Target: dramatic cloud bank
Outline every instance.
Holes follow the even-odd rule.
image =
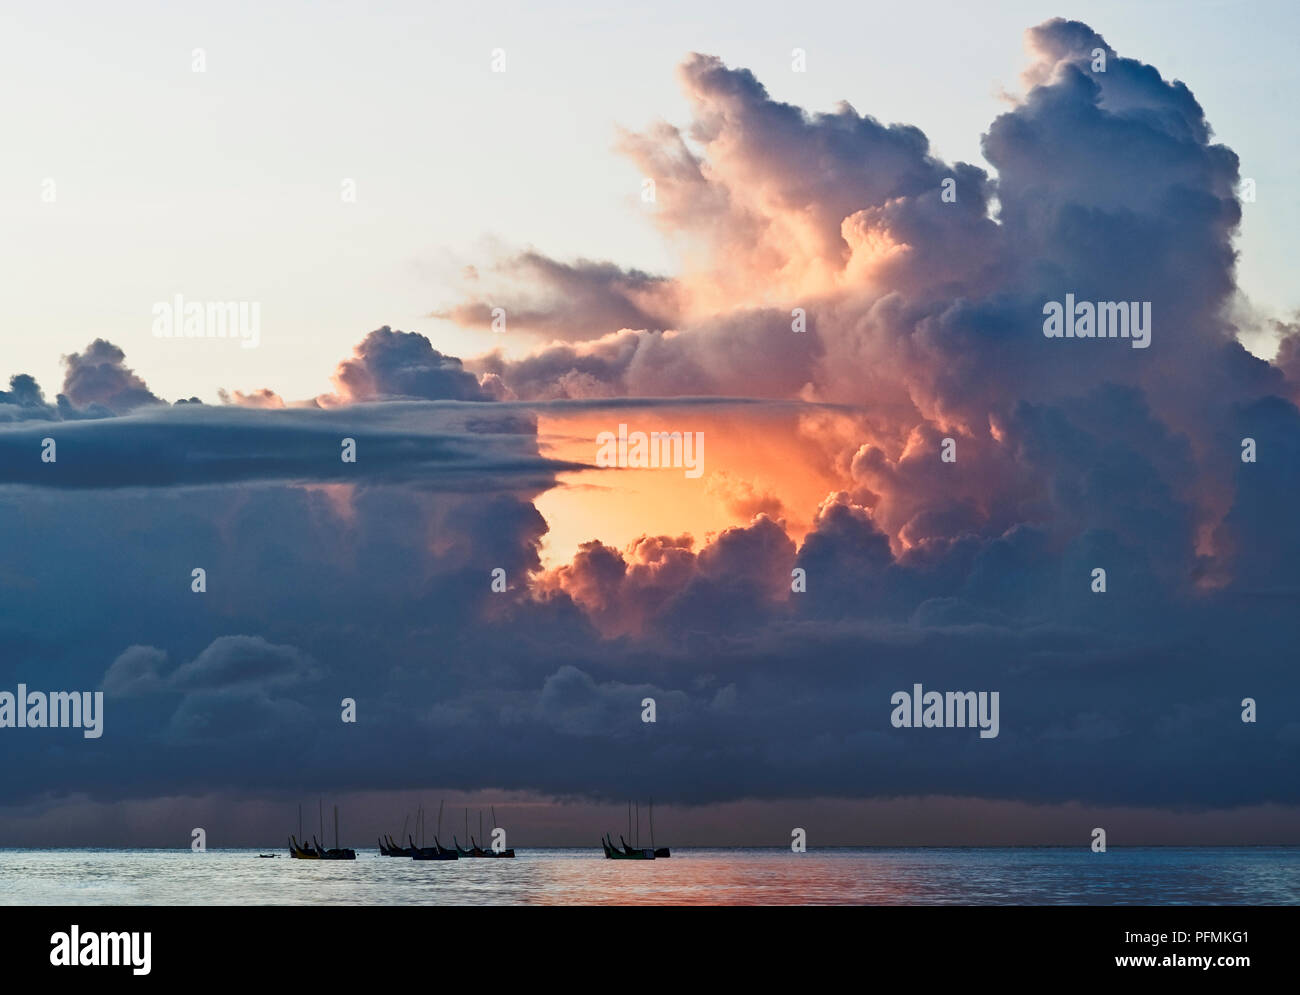
[[[482,290],[439,313],[479,325],[504,305],[512,327],[543,337],[527,354],[490,353],[461,363],[421,335],[378,328],[336,369],[334,393],[290,406],[271,388],[229,395],[227,406],[163,406],[107,341],[67,358],[67,381],[54,406],[24,374],[0,398],[0,494],[5,546],[4,685],[105,689],[109,702],[101,741],[7,733],[6,795],[16,801],[75,791],[110,800],[200,792],[399,789],[420,780],[598,798],[651,794],[663,802],[927,795],[1178,809],[1297,803],[1300,717],[1294,710],[1300,535],[1300,331],[1280,321],[1281,350],[1272,364],[1243,350],[1234,327],[1238,159],[1214,137],[1192,93],[1075,22],[1052,21],[1031,30],[1025,97],[988,127],[982,149],[994,171],[936,160],[918,127],[882,124],[846,105],[820,115],[774,101],[750,72],[695,54],[679,70],[694,120],[624,136],[620,146],[656,185],[655,220],[682,255],[673,277],[527,252],[487,270]],[[565,564],[545,570],[539,553],[549,525],[534,503],[591,460],[548,456],[537,425],[637,403],[660,414],[702,412],[713,397],[793,453],[755,479],[717,468],[696,482],[734,521],[716,534],[647,534],[619,549],[597,537],[602,514],[637,470],[602,470],[580,497],[593,534]],[[890,726],[892,692],[931,689],[1000,692],[1001,734]],[[1043,306],[1067,300],[1150,303],[1150,341],[1046,338]],[[835,485],[804,502],[789,483],[812,475]],[[709,435],[719,459],[750,444]],[[57,463],[41,462],[42,438],[58,441]],[[655,698],[658,722],[641,722],[643,698]],[[1240,721],[1246,697],[1258,702],[1258,723]],[[357,701],[357,723],[339,721],[346,697]],[[193,568],[206,570],[206,593],[191,591]],[[339,458],[343,438],[356,441],[356,463]]]

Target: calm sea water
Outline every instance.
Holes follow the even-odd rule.
[[[211,850],[203,854],[172,850],[0,850],[0,904],[195,904],[212,905],[289,904],[1062,904],[1300,904],[1300,848],[1115,848],[1103,855],[1079,848],[913,849],[834,849],[797,854],[777,849],[680,849],[667,861],[606,861],[599,851],[566,849],[520,850],[518,859],[418,862],[359,850],[356,862],[291,861],[281,848],[276,859],[258,859],[256,850]]]

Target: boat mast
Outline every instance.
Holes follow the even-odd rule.
[[[654,846],[653,813],[653,798],[650,799],[649,816],[649,822],[651,839],[652,849]]]
[[[632,809],[632,804],[629,800],[628,807],[628,835],[632,835],[631,823]]]
[[[318,797],[318,811],[320,831],[320,835],[325,835],[323,829],[323,798]]]
[[[299,832],[298,837],[301,841],[303,835],[302,824],[302,807],[300,802],[298,808],[298,812]]]
[[[480,838],[479,836],[480,844],[481,848],[481,842],[483,838],[482,823],[482,813],[481,809],[479,813],[480,821]]]
[[[336,849],[340,848],[339,847],[338,813],[338,806],[334,804],[334,824]]]
[[[443,810],[444,800],[440,798],[440,804],[438,820],[437,832],[437,836],[440,837],[441,831],[441,823]]]

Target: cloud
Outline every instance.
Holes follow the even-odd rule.
[[[402,398],[468,400],[490,400],[489,396],[480,388],[476,378],[464,370],[460,359],[437,352],[425,336],[415,333],[396,331],[384,326],[368,334],[356,348],[354,357],[341,362],[333,378],[338,395],[322,397],[322,403],[340,403]]]
[[[752,73],[697,54],[680,68],[692,120],[622,137],[621,146],[657,184],[656,219],[682,260],[672,277],[528,252],[500,271],[516,297],[479,293],[460,316],[473,322],[498,298],[549,341],[520,356],[499,349],[461,363],[419,335],[378,328],[341,365],[321,407],[280,409],[268,388],[225,406],[155,407],[114,346],[91,346],[60,412],[118,416],[27,425],[24,412],[49,412],[36,383],[16,378],[0,402],[0,536],[6,547],[3,679],[103,687],[114,696],[101,751],[72,766],[31,738],[15,738],[2,783],[12,799],[97,785],[104,797],[161,796],[183,790],[286,791],[286,781],[369,791],[410,787],[409,757],[432,757],[446,786],[595,796],[641,794],[692,805],[740,799],[952,796],[1042,804],[1179,808],[1297,805],[1293,658],[1300,422],[1293,328],[1281,326],[1277,360],[1256,359],[1234,339],[1237,156],[1214,138],[1190,89],[1115,51],[1086,26],[1056,19],[1031,30],[1026,94],[989,126],[982,143],[993,172],[936,158],[918,127],[883,123],[846,105],[818,115],[772,99]],[[644,408],[664,417],[715,406],[744,427],[708,450],[750,456],[780,434],[779,459],[745,472],[721,464],[703,484],[736,518],[711,534],[689,526],[606,542],[602,514],[642,478],[605,470],[578,513],[591,535],[567,564],[541,565],[549,525],[538,499],[584,465],[540,456],[537,421]],[[981,742],[965,730],[895,730],[889,723],[891,693],[914,686],[1001,693],[1001,736]],[[1152,302],[1152,344],[1043,337],[1043,305],[1063,298]],[[264,762],[275,755],[313,758],[289,775]],[[337,721],[342,696],[358,699],[356,728]],[[40,438],[57,437],[58,463],[40,463]],[[1261,722],[1241,722],[1241,700],[1259,701]],[[208,593],[189,591],[194,566],[208,570]],[[644,696],[657,699],[659,723],[640,721]],[[358,463],[340,462],[341,439],[357,440]],[[812,502],[791,484],[830,481]],[[1258,461],[1242,462],[1242,439],[1257,441]],[[1090,69],[1095,47],[1108,52],[1105,73]]]
[[[74,353],[64,356],[65,376],[62,393],[76,407],[98,406],[118,414],[146,405],[162,402],[150,391],[144,381],[125,365],[125,354],[120,348],[103,339],[95,339],[83,353]]]
[[[257,636],[225,636],[216,640],[194,659],[178,668],[169,680],[173,687],[184,690],[214,690],[240,685],[254,684],[266,687],[278,684],[293,684],[317,676],[315,664],[292,646],[274,645]]]
[[[322,410],[304,409],[261,411],[238,407],[199,406],[159,407],[115,418],[67,423],[51,436],[49,427],[19,424],[0,435],[0,482],[66,488],[174,487],[248,482],[405,483],[450,490],[474,490],[489,481],[533,488],[548,486],[567,464],[538,455],[535,419],[515,409],[488,410],[486,406],[406,402]],[[41,438],[55,438],[57,459],[50,464],[28,456],[41,451]],[[356,442],[356,462],[342,462],[344,439]]]
[[[105,694],[114,697],[127,697],[156,693],[164,690],[168,685],[162,673],[167,661],[167,653],[155,647],[138,645],[129,647],[118,656],[103,677],[102,685]]]
[[[0,421],[12,421],[33,419],[40,420],[51,420],[57,417],[56,410],[46,402],[41,388],[34,378],[26,374],[15,374],[10,379],[10,391],[0,391]]]
[[[679,312],[673,280],[632,269],[627,271],[610,262],[579,260],[572,263],[558,262],[532,250],[502,261],[495,267],[509,285],[496,290],[491,299],[477,298],[449,309],[434,312],[432,316],[447,319],[469,328],[492,328],[495,309],[501,308],[508,328],[568,341],[599,337],[612,329],[663,329],[675,325]]]
[[[228,392],[224,390],[219,391],[219,396],[223,404],[231,404],[244,407],[275,409],[282,408],[286,406],[282,397],[278,393],[265,388],[246,393],[236,390]]]
[[[117,697],[128,697],[166,692],[216,691],[241,686],[268,688],[315,679],[319,674],[316,664],[293,646],[272,644],[260,636],[232,635],[217,638],[193,659],[168,672],[166,668],[168,656],[166,652],[155,647],[138,645],[130,647],[118,656],[103,677],[103,688],[107,694]]]

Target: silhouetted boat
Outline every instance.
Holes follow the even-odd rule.
[[[390,837],[386,837],[387,842],[383,839],[379,840],[380,852],[383,856],[392,857],[411,857],[414,849],[401,846],[394,841]]]
[[[439,844],[435,835],[435,846],[422,848],[416,847],[413,839],[411,839],[411,858],[417,860],[456,860],[459,855],[457,851],[444,848]]]
[[[289,848],[291,857],[299,859],[319,859],[319,855],[308,846],[304,846],[298,843],[297,838],[290,834],[289,837],[290,844]],[[302,807],[300,803],[298,812],[299,818],[299,835],[303,835],[302,824]]]
[[[313,836],[313,841],[319,854],[320,859],[331,860],[356,860],[356,853],[354,849],[344,848],[337,848],[329,849],[321,847],[318,841]]]
[[[611,840],[602,837],[602,845],[607,859],[651,860],[655,858],[654,850],[650,848],[637,850],[627,846],[624,840],[622,849],[614,845]]]
[[[392,857],[409,857],[410,853],[407,848],[394,841],[391,835],[385,834],[379,841],[379,851],[383,856]],[[401,835],[407,835],[406,830],[409,819],[409,812],[405,817]]]
[[[490,850],[494,855],[500,858],[515,858],[515,852],[513,848],[505,848],[499,852],[494,849]],[[496,823],[495,810],[492,806],[491,813],[495,833]],[[502,830],[503,836],[504,843],[504,830]]]
[[[313,841],[321,859],[330,860],[356,860],[356,850],[349,848],[342,848],[338,846],[339,839],[338,816],[338,806],[334,805],[335,848],[324,848],[314,836]]]
[[[496,858],[515,858],[515,852],[513,848],[509,848],[499,851],[490,848],[486,850],[480,848],[472,836],[471,843],[473,847],[471,852],[474,857]]]
[[[320,859],[320,854],[315,851],[309,846],[304,846],[299,844],[292,834],[289,836],[290,846],[290,856],[299,859]]]
[[[653,812],[653,803],[651,799],[650,811],[651,846],[647,848],[629,846],[624,838],[620,835],[621,848],[614,845],[610,834],[602,838],[602,845],[607,859],[661,859],[671,857],[669,847],[658,848],[654,847]],[[633,803],[629,802],[629,834],[631,834]],[[636,807],[637,821],[637,835],[639,843],[639,803]]]
[[[653,847],[641,848],[634,848],[628,845],[621,835],[619,840],[622,844],[622,849],[625,856],[634,856],[640,854],[644,854],[646,859],[654,859],[656,855],[656,851]]]

